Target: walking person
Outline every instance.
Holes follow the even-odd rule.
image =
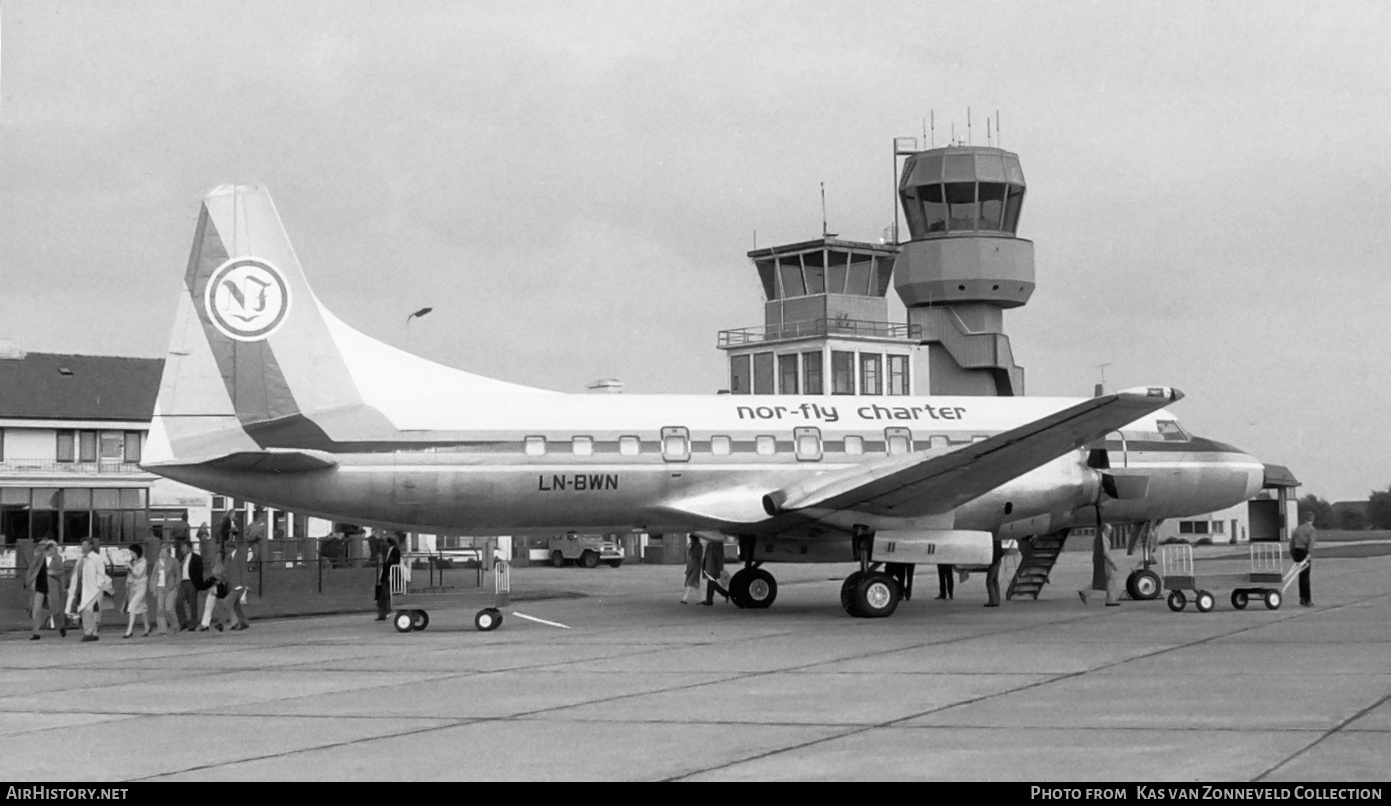
[[[249,591],[247,563],[247,547],[238,539],[224,557],[225,577],[229,590],[227,602],[231,608],[232,622],[231,630],[235,631],[249,629],[249,621],[242,608]]]
[[[1297,563],[1307,559],[1309,563],[1299,574],[1299,584],[1300,606],[1312,607],[1311,586],[1312,555],[1317,535],[1314,525],[1314,512],[1303,512],[1300,518],[1301,523],[1292,533],[1290,545],[1290,557]]]
[[[214,623],[214,618],[220,610],[225,610],[229,606],[225,601],[231,592],[226,578],[225,559],[221,556],[215,556],[211,572],[205,579],[207,586],[201,624],[198,628],[199,631],[208,631],[210,626],[214,626],[218,632],[222,632],[224,627],[220,618]]]
[[[49,592],[49,620],[53,628],[58,630],[60,637],[66,637],[66,627],[67,621],[63,606],[66,601],[64,577],[64,561],[56,540],[46,539],[41,544],[44,556],[45,571],[48,577],[47,583]]]
[[[148,562],[143,558],[144,548],[137,543],[130,546],[131,561],[126,583],[126,600],[123,608],[128,616],[127,628],[123,636],[124,640],[130,638],[134,630],[136,615],[140,616],[144,629],[141,637],[147,637],[151,631],[147,613],[147,598],[149,594],[149,585]]]
[[[713,606],[716,591],[728,601],[729,597],[728,591],[722,586],[721,582],[724,572],[724,548],[722,540],[713,539],[708,541],[705,547],[702,565],[707,582],[706,597],[702,604],[706,606]]]
[[[91,539],[86,539],[81,542],[82,555],[74,569],[75,582],[69,589],[67,611],[80,613],[84,635],[82,642],[99,641],[98,631],[100,626],[96,618],[96,609],[102,594],[110,595],[114,592],[103,559],[94,553]]]
[[[175,548],[167,542],[161,544],[153,572],[149,576],[149,586],[155,597],[156,621],[161,636],[168,636],[170,620],[178,628],[180,617],[177,607],[180,584],[180,564],[175,555]]]
[[[683,605],[688,603],[688,598],[693,595],[698,601],[700,594],[699,590],[702,574],[703,552],[700,538],[693,534],[688,536],[688,546],[686,554],[685,574],[683,595],[680,600]]]
[[[46,545],[40,544],[33,552],[24,573],[24,587],[30,598],[31,640],[40,640],[41,636],[39,631],[46,616],[50,609],[49,598],[50,588],[46,557]]]
[[[940,600],[948,600],[954,598],[954,564],[938,564],[937,568],[939,580],[939,594],[936,598]]]
[[[390,610],[391,570],[393,566],[400,565],[402,560],[395,535],[386,537],[386,544],[385,553],[383,557],[376,589],[377,611],[377,621],[385,621]]]
[[[1112,527],[1108,524],[1104,524],[1097,530],[1093,543],[1093,576],[1091,588],[1078,591],[1079,597],[1084,605],[1089,603],[1089,594],[1094,591],[1104,591],[1106,606],[1119,606],[1117,586],[1118,566],[1111,553],[1110,542]]]
[[[188,541],[184,540],[178,543],[181,562],[179,589],[176,605],[179,621],[179,629],[189,631],[196,629],[198,625],[198,593],[206,588],[203,577],[202,560]]]

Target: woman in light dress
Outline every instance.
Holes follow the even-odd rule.
[[[128,623],[123,638],[130,638],[133,633],[136,616],[139,615],[144,627],[142,638],[147,636],[151,633],[147,610],[147,597],[149,589],[148,563],[143,557],[143,547],[138,544],[132,544],[129,549],[131,558],[127,580],[125,609],[128,615]]]

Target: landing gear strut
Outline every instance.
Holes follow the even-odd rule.
[[[730,599],[740,609],[765,609],[772,605],[777,595],[777,584],[772,574],[761,568],[761,563],[754,560],[754,537],[742,535],[739,539],[739,555],[745,566],[731,576],[729,591]]]
[[[871,563],[870,558],[874,532],[866,527],[857,525],[852,532],[852,549],[861,568],[847,577],[841,588],[841,604],[849,615],[860,618],[882,618],[892,614],[903,596],[905,586],[911,586],[912,566],[894,564],[890,569],[894,575],[880,571],[878,563]]]

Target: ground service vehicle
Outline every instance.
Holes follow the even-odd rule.
[[[568,561],[586,568],[594,568],[601,562],[615,568],[620,567],[624,559],[624,551],[617,541],[609,537],[597,535],[577,535],[572,533],[551,538],[548,544],[549,560],[553,567],[562,567]]]

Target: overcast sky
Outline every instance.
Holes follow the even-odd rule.
[[[574,392],[598,377],[619,376],[631,392],[712,392],[729,384],[717,330],[762,324],[762,292],[746,251],[820,235],[819,183],[825,182],[830,228],[847,238],[877,241],[893,218],[892,138],[919,134],[934,109],[939,146],[973,108],[973,142],[984,144],[983,118],[999,109],[1005,147],[1020,154],[1029,187],[1019,234],[1036,242],[1038,291],[1005,319],[1030,394],[1088,395],[1105,362],[1108,387],[1173,384],[1189,395],[1175,410],[1192,431],[1233,443],[1292,470],[1310,492],[1339,501],[1391,486],[1388,250],[1391,232],[1391,5],[1380,2],[1305,3],[747,2],[333,2],[4,3],[0,35],[0,335],[31,351],[160,356],[165,347],[203,191],[220,183],[258,181],[269,186],[316,292],[340,317],[377,338],[495,377]],[[404,327],[406,314],[428,304],[435,312]]]

